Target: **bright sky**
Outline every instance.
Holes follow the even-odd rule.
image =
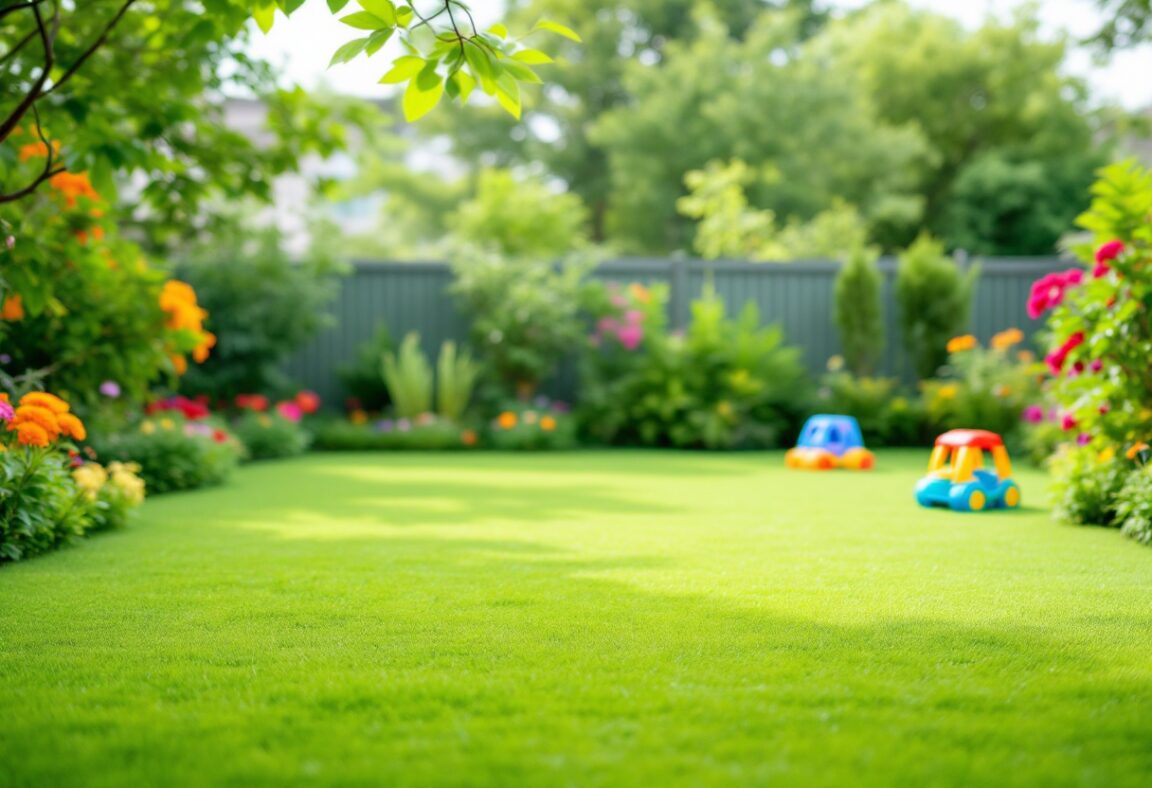
[[[351,63],[326,69],[331,55],[340,45],[355,36],[355,31],[341,24],[330,14],[325,3],[314,0],[287,20],[279,17],[273,30],[267,37],[256,31],[251,53],[281,65],[287,79],[311,87],[324,82],[337,91],[368,96],[387,96],[387,87],[377,84],[380,75],[388,69],[386,51],[369,60],[362,57]],[[1088,77],[1098,99],[1102,101],[1116,101],[1130,108],[1152,107],[1152,44],[1114,56],[1112,62],[1103,66],[1095,64],[1090,54],[1082,51],[1074,52],[1068,64],[1070,72]],[[1099,20],[1093,0],[1039,0],[1041,17],[1052,32],[1066,30],[1082,38],[1098,27]],[[967,25],[977,27],[988,14],[1007,15],[1024,0],[910,0],[912,5],[952,15]],[[503,4],[498,0],[474,0],[472,6],[481,18],[494,18]],[[836,0],[835,5],[844,8],[860,7],[867,0]]]

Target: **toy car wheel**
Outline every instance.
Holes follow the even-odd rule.
[[[968,493],[965,502],[968,510],[975,512],[983,511],[987,504],[987,497],[983,490],[978,489],[974,489]]]
[[[815,459],[814,468],[821,470],[830,470],[836,468],[836,461],[834,457],[826,453],[822,453]]]
[[[1021,493],[1019,488],[1015,483],[1008,486],[1003,495],[1003,504],[1006,509],[1016,509],[1020,507],[1021,503]]]
[[[875,460],[873,454],[866,449],[860,448],[856,448],[847,452],[842,459],[844,467],[853,469],[864,470],[870,470],[874,465]]]

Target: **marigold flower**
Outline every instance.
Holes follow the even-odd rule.
[[[968,351],[978,347],[978,341],[972,334],[954,337],[947,343],[946,348],[949,353],[956,353]]]
[[[25,312],[21,296],[17,293],[6,297],[0,307],[0,320],[11,321],[17,321],[22,320],[25,316]]]
[[[497,423],[500,428],[507,430],[514,428],[518,421],[517,415],[513,412],[509,411],[505,411],[498,416]]]
[[[62,399],[48,392],[30,392],[22,397],[20,401],[21,406],[37,406],[45,408],[56,414],[68,413],[71,407]]]
[[[45,431],[51,441],[59,437],[61,430],[56,414],[47,408],[36,405],[22,405],[15,409],[15,417],[11,423],[10,428],[28,423],[35,424]]]
[[[188,366],[187,361],[183,355],[171,355],[169,358],[177,375],[184,375],[187,371]]]
[[[19,443],[26,446],[45,447],[50,443],[49,433],[38,424],[30,422],[24,422],[17,424],[10,424],[9,429],[17,432]]]
[[[75,440],[81,441],[85,440],[87,436],[86,429],[81,420],[71,413],[66,413],[58,416],[57,419],[61,432]]]
[[[1002,351],[1006,350],[1020,343],[1024,340],[1024,334],[1019,328],[1012,328],[995,334],[990,343],[991,347],[995,350]]]
[[[1129,447],[1125,455],[1130,460],[1134,460],[1141,452],[1146,451],[1150,448],[1148,444],[1143,442],[1139,442]]]
[[[540,419],[539,424],[540,428],[545,432],[551,432],[556,429],[557,423],[554,417],[547,415]]]

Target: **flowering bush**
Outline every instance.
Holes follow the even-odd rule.
[[[526,404],[518,401],[510,403],[490,422],[487,432],[487,443],[494,449],[527,451],[571,449],[576,446],[576,423],[565,404],[551,401],[544,397],[537,397],[532,403]]]
[[[18,560],[51,550],[91,531],[123,525],[129,511],[143,501],[143,485],[130,468],[115,468],[110,476],[99,466],[84,464],[74,442],[86,438],[86,427],[71,411],[70,405],[61,398],[46,392],[33,392],[23,396],[14,407],[6,393],[0,395],[0,562]]]
[[[1019,329],[1012,328],[1001,332],[992,338],[989,347],[983,349],[973,335],[955,337],[947,343],[948,359],[940,379],[925,381],[922,385],[926,414],[931,425],[938,431],[959,428],[978,428],[1000,433],[1009,443],[1018,442],[1025,422],[1026,409],[1040,399],[1040,368],[1030,351],[1016,349],[1025,337]]]
[[[710,288],[692,307],[693,321],[684,335],[670,335],[666,329],[666,290],[630,288],[622,310],[639,312],[640,340],[635,344],[620,336],[619,321],[614,328],[601,323],[589,342],[580,372],[580,418],[584,432],[595,440],[614,444],[698,448],[731,448],[775,445],[807,408],[809,390],[797,350],[785,347],[779,328],[761,326],[754,305],[750,303],[736,321],[726,318],[724,304]]]
[[[869,446],[919,446],[932,439],[920,399],[901,394],[899,381],[893,378],[871,377],[857,377],[844,370],[842,360],[835,358],[829,362],[830,373],[824,377],[819,393],[821,409],[827,412],[854,416],[859,423],[866,442]]]
[[[316,431],[315,449],[341,451],[394,450],[457,450],[474,448],[478,445],[479,437],[476,431],[453,422],[441,419],[429,412],[414,419],[400,418],[380,418],[370,419],[365,415],[364,420],[331,422],[323,425]]]
[[[1050,351],[1044,359],[1051,375],[1050,392],[1061,413],[1061,427],[1069,437],[1078,436],[1082,448],[1073,454],[1075,460],[1056,463],[1057,491],[1065,500],[1093,496],[1091,507],[1062,506],[1059,511],[1064,520],[1084,523],[1115,524],[1127,478],[1143,472],[1119,459],[1152,435],[1152,318],[1152,278],[1148,274],[1152,259],[1152,173],[1130,162],[1105,168],[1093,190],[1094,202],[1078,223],[1094,234],[1095,244],[1077,249],[1084,266],[1035,282],[1028,304],[1035,316],[1049,310]],[[1143,479],[1136,479],[1128,489],[1130,497],[1143,488]],[[1139,518],[1138,507],[1125,506],[1126,517]],[[1108,457],[1102,468],[1092,469],[1092,458]],[[1107,476],[1109,484],[1098,482]],[[1129,532],[1142,530],[1134,525]]]
[[[279,412],[269,413],[248,412],[231,422],[231,429],[245,448],[247,457],[252,460],[272,459],[298,456],[306,451],[312,440],[311,434],[301,426],[299,418],[289,418]]]
[[[91,442],[100,457],[136,465],[150,492],[156,494],[220,484],[226,481],[244,454],[244,446],[231,432],[221,425],[208,420],[189,420],[176,411],[165,411],[145,418],[132,427],[115,433],[98,436]]]
[[[204,313],[196,304],[194,292],[179,282],[165,282],[165,276],[145,264],[139,247],[122,239],[105,214],[106,206],[83,173],[54,175],[48,187],[15,205],[0,205],[0,298],[0,340],[10,358],[7,366],[15,371],[40,370],[28,379],[41,381],[79,407],[97,399],[100,385],[107,380],[116,381],[126,399],[144,400],[149,384],[165,373],[175,374],[185,367],[187,353],[203,360],[212,344],[212,335],[203,330]]]

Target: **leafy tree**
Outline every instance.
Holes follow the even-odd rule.
[[[1152,0],[1097,0],[1097,4],[1105,14],[1106,19],[1100,30],[1093,36],[1093,41],[1106,49],[1116,49],[1134,46],[1147,41],[1152,33]]]
[[[949,247],[965,246],[988,253],[1050,254],[1060,234],[1084,207],[1084,190],[1107,157],[1107,149],[1098,142],[1103,118],[1089,112],[1085,83],[1061,73],[1067,47],[1062,40],[1044,41],[1035,12],[1021,12],[1008,24],[990,20],[978,30],[969,31],[948,16],[910,9],[905,2],[885,2],[830,24],[813,45],[813,55],[855,75],[882,122],[917,131],[929,146],[929,155],[915,160],[917,189],[925,201],[922,217],[880,229],[879,238],[887,247],[907,244],[923,226],[944,239]],[[1014,178],[1022,179],[1005,194],[993,193]]]
[[[848,371],[859,378],[873,375],[884,346],[884,331],[882,297],[882,275],[877,265],[877,256],[873,250],[858,246],[849,256],[837,277],[834,292],[835,318]]]
[[[749,184],[749,202],[771,211],[782,220],[811,218],[839,198],[863,208],[870,225],[892,220],[914,221],[920,213],[912,179],[927,148],[918,131],[878,121],[849,70],[837,71],[828,58],[810,56],[816,41],[800,44],[797,20],[786,15],[762,14],[743,41],[734,40],[725,27],[706,15],[700,19],[701,33],[692,43],[670,43],[658,69],[636,64],[625,77],[635,104],[604,114],[592,134],[608,155],[613,194],[608,216],[609,237],[627,251],[663,251],[684,246],[691,240],[692,227],[676,213],[676,201],[683,194],[682,175],[716,159],[740,158],[756,169],[772,167],[780,176]]]
[[[945,253],[942,243],[925,234],[921,236],[900,256],[895,287],[903,343],[917,378],[922,380],[934,376],[948,358],[948,340],[963,331],[969,318],[976,279],[979,272],[978,266],[972,266],[965,274]]]

